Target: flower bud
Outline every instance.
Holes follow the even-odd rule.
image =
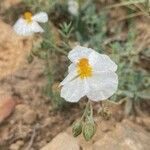
[[[78,14],[79,9],[79,5],[77,1],[75,0],[69,0],[68,3],[68,10],[72,15],[77,16]]]
[[[94,136],[96,129],[95,124],[93,123],[87,122],[89,123],[85,123],[85,125],[83,127],[83,135],[86,141],[88,141]]]
[[[74,137],[76,137],[81,134],[82,130],[82,122],[80,121],[76,122],[73,124],[72,132]]]

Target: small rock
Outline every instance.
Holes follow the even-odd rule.
[[[15,144],[12,144],[9,149],[12,150],[19,150],[19,146]]]
[[[16,105],[16,106],[13,116],[13,122],[16,122],[18,120],[22,120],[22,116],[29,110],[30,110],[30,107],[28,105],[24,104],[20,104]]]
[[[24,141],[20,140],[16,142],[19,146],[23,146],[24,145]]]
[[[3,96],[5,97],[0,98],[0,125],[7,117],[11,116],[10,115],[13,111],[15,107],[15,105],[16,105],[14,100],[10,97]]]
[[[18,106],[17,104],[15,111],[13,119],[16,120],[24,120],[22,121],[26,124],[30,124],[29,125],[34,123],[35,122],[37,117],[37,113],[33,110],[32,110],[31,106],[30,108],[27,104],[19,104]]]
[[[12,146],[11,144],[9,149],[12,150],[20,150],[20,149],[24,144],[24,142],[20,140],[18,141],[17,142],[12,144]]]
[[[16,107],[15,113],[17,113],[21,114],[21,116],[30,109],[28,105],[24,104],[20,104],[16,106]]]
[[[93,146],[93,150],[102,150],[100,149],[109,150],[149,150],[150,145],[149,142],[150,138],[150,134],[148,133],[140,127],[127,120],[126,120],[119,124],[117,125],[115,131],[111,132],[110,132],[107,134],[101,139],[96,141]]]
[[[136,120],[137,124],[142,125],[143,123],[142,118],[140,117],[136,117]]]
[[[70,135],[66,133],[61,133],[59,134],[49,143],[44,147],[40,150],[80,150],[80,148],[75,138],[74,138]]]
[[[33,124],[36,120],[37,116],[36,112],[32,110],[28,110],[23,116],[23,122],[27,124]]]
[[[100,123],[100,127],[103,132],[107,132],[113,130],[114,128],[114,123],[113,122],[109,120],[110,121],[103,121]]]
[[[48,117],[50,118],[46,118],[44,122],[44,127],[50,126],[51,125],[56,122],[56,117]]]

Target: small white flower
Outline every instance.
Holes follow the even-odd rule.
[[[69,0],[68,3],[68,10],[72,15],[77,16],[78,14],[79,9],[79,5],[77,1],[75,0]]]
[[[115,72],[117,69],[117,65],[106,55],[97,53],[97,52],[90,48],[83,47],[79,46],[76,46],[73,50],[69,52],[68,58],[71,60],[72,64],[69,66],[68,71],[69,73],[67,77],[62,81],[60,85],[62,86],[61,93],[61,97],[62,97],[67,101],[71,102],[75,102],[79,101],[82,97],[87,96],[90,100],[95,101],[105,100],[106,99],[113,95],[116,91],[118,86],[118,77],[116,73]]]
[[[39,26],[38,22],[43,23],[47,22],[48,20],[48,16],[45,12],[41,12],[36,14],[33,16],[31,12],[25,12],[23,16],[17,20],[17,21],[13,27],[13,28],[17,34],[25,36],[32,35],[34,33],[40,32],[44,32],[44,31],[40,25]]]

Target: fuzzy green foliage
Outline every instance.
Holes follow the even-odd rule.
[[[82,126],[83,126],[81,121],[76,121],[73,125],[72,132],[74,137],[76,137],[82,133]]]
[[[45,11],[49,14],[50,20],[48,24],[43,27],[46,31],[43,36],[43,41],[38,45],[34,46],[29,60],[31,61],[33,58],[35,56],[41,59],[45,60],[46,64],[45,70],[45,74],[48,80],[45,90],[47,94],[51,98],[53,102],[56,107],[61,107],[67,104],[60,98],[58,93],[53,92],[52,87],[53,84],[62,80],[67,69],[67,64],[69,64],[67,57],[66,58],[67,54],[71,48],[71,42],[77,42],[82,45],[86,45],[93,48],[100,53],[104,53],[109,54],[112,59],[118,64],[118,69],[117,73],[119,77],[119,87],[117,93],[109,100],[115,101],[119,101],[125,98],[128,100],[127,111],[130,112],[132,104],[140,100],[143,100],[149,96],[147,90],[150,86],[150,84],[147,71],[145,70],[139,65],[139,55],[141,51],[145,51],[145,49],[136,50],[138,49],[135,45],[135,41],[137,37],[137,32],[134,28],[134,21],[128,21],[128,33],[127,37],[125,41],[114,40],[106,44],[103,43],[111,37],[109,37],[107,25],[109,21],[108,15],[109,9],[102,10],[98,9],[96,3],[91,0],[85,1],[80,2],[79,15],[77,16],[73,16],[68,13],[67,6],[67,1],[63,1],[55,0],[56,1],[48,0],[42,1],[38,0],[38,2],[34,0],[24,0],[24,2],[31,10],[35,12],[41,10]],[[53,31],[53,25],[55,25],[60,36],[60,41],[58,44],[55,38]],[[114,37],[121,33],[123,29],[119,25],[117,29],[113,34]],[[134,3],[132,1],[122,1],[121,6],[128,6]],[[127,8],[129,14],[131,13],[130,8]],[[143,3],[148,1],[143,1],[139,3]],[[146,49],[149,51],[149,48]]]
[[[117,71],[119,78],[119,87],[117,93],[110,99],[114,101],[119,101],[123,99],[124,99],[127,101],[125,111],[126,114],[128,114],[132,111],[132,107],[134,104],[135,103],[141,100],[148,99],[145,97],[148,97],[148,91],[146,91],[150,88],[150,84],[148,72],[147,72],[139,66],[137,65],[139,62],[139,56],[141,51],[144,51],[142,50],[138,51],[135,47],[134,43],[136,38],[136,32],[131,24],[128,34],[127,41],[124,43],[115,42],[110,45],[112,49],[112,56],[118,65],[118,71]]]

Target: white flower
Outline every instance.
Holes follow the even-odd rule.
[[[41,12],[36,14],[33,16],[31,12],[25,12],[23,16],[17,20],[17,21],[13,27],[13,28],[17,34],[25,36],[32,35],[34,33],[40,32],[44,32],[44,31],[40,25],[39,26],[38,22],[43,23],[47,22],[48,20],[48,16],[45,12]]]
[[[75,102],[79,101],[82,97],[87,96],[90,100],[95,101],[105,100],[106,99],[113,95],[116,91],[118,86],[118,77],[116,73],[115,72],[117,69],[117,65],[106,55],[97,53],[97,52],[90,48],[83,47],[79,46],[76,46],[73,50],[69,52],[68,58],[70,59],[72,63],[69,67],[68,70],[69,74],[67,76],[60,84],[62,86],[61,93],[61,97],[62,97],[67,101],[71,102]]]
[[[79,5],[77,1],[75,0],[69,0],[68,3],[68,10],[72,15],[77,16],[78,14],[79,9]]]

